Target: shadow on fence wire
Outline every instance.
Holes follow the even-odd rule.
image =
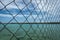
[[[0,0],[0,40],[60,40],[59,36],[60,38],[60,21],[59,17],[60,17],[59,13],[59,9],[60,5],[59,6],[60,2],[59,4],[60,1],[58,0]]]

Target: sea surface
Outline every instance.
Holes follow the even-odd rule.
[[[60,24],[17,24],[15,23],[15,24],[0,24],[0,40],[10,40],[11,39],[11,40],[18,40],[16,38],[17,37],[19,40],[31,40],[32,39],[32,40],[60,40]],[[15,36],[17,36],[15,37]]]

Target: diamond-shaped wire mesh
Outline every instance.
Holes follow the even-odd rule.
[[[60,0],[0,0],[0,40],[60,40]]]

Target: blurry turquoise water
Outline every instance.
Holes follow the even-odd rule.
[[[30,40],[30,37],[34,40],[60,40],[60,24],[8,24],[7,26],[6,24],[3,25],[3,24],[0,24],[0,40],[10,40],[11,39],[11,40],[17,40],[16,37],[19,38],[20,40]],[[5,27],[3,26],[6,25]],[[14,34],[15,36],[12,35]],[[28,36],[28,35],[30,35]],[[15,37],[15,36],[17,36]],[[4,29],[3,28],[4,28]],[[2,29],[3,29],[3,30]],[[13,37],[12,36],[13,36]],[[30,36],[30,37],[29,36]],[[12,38],[11,37],[12,37]]]

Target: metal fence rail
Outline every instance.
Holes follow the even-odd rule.
[[[0,40],[60,40],[60,0],[0,0]]]

